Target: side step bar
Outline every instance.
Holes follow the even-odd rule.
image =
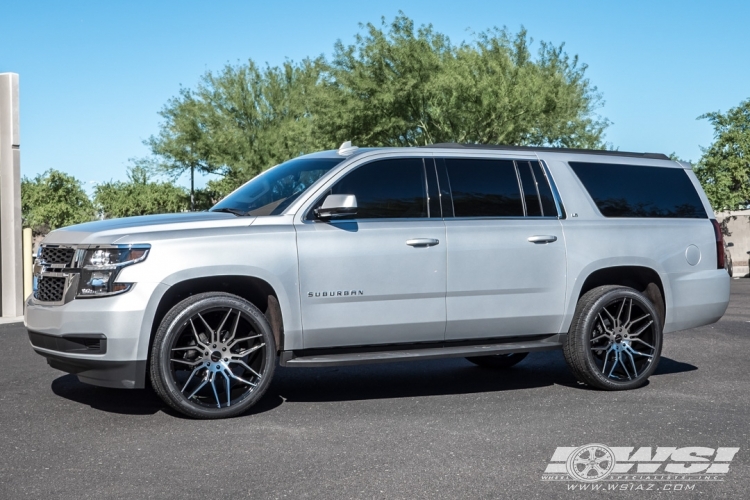
[[[562,349],[563,335],[553,335],[542,340],[518,341],[477,345],[469,345],[453,346],[449,344],[438,347],[430,347],[371,351],[367,352],[341,352],[321,354],[317,353],[307,353],[299,351],[282,351],[280,358],[280,365],[291,367],[312,367],[341,366],[363,364],[461,357],[481,356],[522,352],[532,352]]]

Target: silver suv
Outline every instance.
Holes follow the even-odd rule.
[[[82,382],[109,387],[144,388],[148,382],[169,406],[198,419],[240,415],[261,398],[271,382],[277,362],[285,367],[313,367],[462,356],[481,367],[508,368],[533,351],[561,349],[577,379],[597,389],[618,390],[640,387],[653,372],[660,358],[664,333],[715,323],[725,312],[729,298],[729,277],[725,269],[722,235],[711,208],[691,168],[659,154],[443,144],[422,148],[357,148],[345,143],[340,149],[301,156],[261,173],[206,212],[139,217],[93,222],[52,231],[42,243],[35,265],[36,290],[27,303],[25,321],[32,347],[55,368],[77,375]]]

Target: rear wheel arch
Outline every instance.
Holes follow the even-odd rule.
[[[588,292],[598,287],[606,285],[618,285],[631,288],[645,295],[654,306],[660,317],[662,329],[665,323],[667,311],[667,303],[663,281],[657,271],[649,267],[627,265],[629,266],[616,266],[601,268],[591,272],[583,282],[576,298],[576,304]]]

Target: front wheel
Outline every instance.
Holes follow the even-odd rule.
[[[264,315],[252,304],[238,296],[219,292],[208,292],[187,298],[172,308],[165,317],[156,333],[151,353],[150,375],[155,392],[171,407],[188,416],[205,419],[233,417],[242,414],[259,400],[270,384],[275,368],[276,348],[272,331]]]
[[[588,292],[580,299],[563,349],[566,360],[577,379],[593,387],[606,390],[626,390],[642,386],[658,365],[662,347],[662,321],[653,304],[642,294],[631,288],[607,285],[596,288]]]

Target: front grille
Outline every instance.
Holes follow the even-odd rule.
[[[71,265],[75,252],[74,248],[42,246],[41,260],[49,264],[62,264],[67,266]]]
[[[66,278],[62,277],[48,277],[40,277],[37,282],[37,289],[34,296],[38,300],[44,302],[58,302],[62,301],[64,295]]]

